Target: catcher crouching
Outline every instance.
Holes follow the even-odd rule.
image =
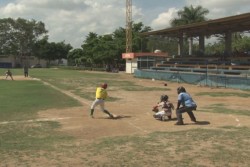
[[[152,111],[156,113],[153,116],[155,119],[163,121],[170,120],[172,119],[172,110],[174,110],[174,105],[169,101],[168,100],[168,96],[166,95],[162,95],[160,99],[160,101],[157,105],[153,107]],[[160,107],[160,111],[159,109]]]

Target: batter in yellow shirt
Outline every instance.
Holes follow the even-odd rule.
[[[112,114],[110,113],[109,112],[109,111],[105,109],[105,105],[104,101],[107,97],[108,95],[106,90],[107,88],[107,84],[105,83],[104,82],[101,86],[96,89],[96,98],[93,102],[90,109],[90,115],[93,119],[93,115],[95,107],[99,105],[101,110],[102,111],[108,115],[109,115],[110,118],[114,118]]]
[[[108,95],[106,89],[102,88],[103,87],[98,87],[96,90],[96,99],[101,99],[105,100],[106,99]]]

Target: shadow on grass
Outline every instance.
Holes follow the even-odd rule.
[[[208,121],[196,121],[198,122],[190,123],[192,125],[209,125],[211,123]]]

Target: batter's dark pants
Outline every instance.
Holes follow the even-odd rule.
[[[183,123],[182,113],[187,112],[191,120],[191,121],[196,122],[196,119],[193,113],[193,110],[196,110],[196,107],[182,107],[176,110],[177,121],[180,123]]]

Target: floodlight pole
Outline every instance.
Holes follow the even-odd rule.
[[[132,51],[132,0],[126,0],[126,53],[131,53]]]

